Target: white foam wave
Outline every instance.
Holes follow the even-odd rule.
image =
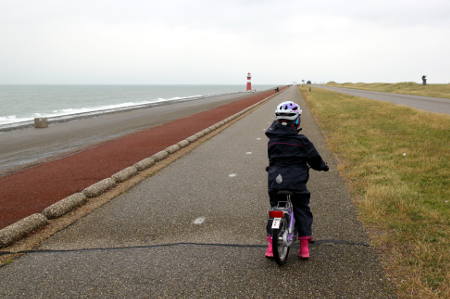
[[[142,106],[169,101],[185,100],[194,99],[202,96],[200,95],[192,95],[194,96],[182,97],[175,97],[166,99],[164,98],[160,98],[151,100],[135,102],[126,102],[118,104],[97,106],[93,107],[67,108],[55,110],[49,113],[34,113],[20,117],[14,115],[0,116],[0,125],[8,125],[12,124],[26,121],[30,121],[37,117],[45,117],[49,118],[56,117],[61,117],[82,114],[86,113],[89,114],[95,114],[100,113],[103,111],[113,111]]]
[[[0,116],[0,125],[4,124],[8,124],[21,122],[30,120],[31,118],[22,117],[22,118],[15,115],[9,115],[7,116]]]

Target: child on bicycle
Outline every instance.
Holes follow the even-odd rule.
[[[312,240],[312,228],[313,216],[309,207],[310,194],[306,186],[309,176],[309,167],[315,170],[328,171],[329,167],[325,163],[312,143],[306,136],[298,133],[300,131],[301,115],[302,111],[299,105],[291,101],[285,101],[277,106],[275,113],[276,119],[266,131],[266,135],[269,139],[268,146],[268,151],[269,165],[266,170],[268,171],[268,188],[271,206],[276,206],[278,201],[277,192],[281,190],[288,190],[294,193],[292,200],[294,211],[295,223],[299,238],[300,244],[298,256],[305,259],[309,258],[309,244]],[[268,259],[273,257],[272,247],[271,226],[271,219],[267,224],[267,247],[265,255]]]

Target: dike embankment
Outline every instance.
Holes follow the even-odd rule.
[[[5,247],[22,238],[31,232],[46,225],[49,219],[57,218],[82,205],[124,181],[133,177],[141,171],[148,169],[189,144],[234,120],[252,108],[264,102],[276,93],[274,90],[267,90],[256,94],[252,94],[240,100],[220,106],[211,110],[198,113],[96,145],[70,156],[40,164],[34,167],[0,178],[0,189],[2,193],[0,200],[0,247]]]

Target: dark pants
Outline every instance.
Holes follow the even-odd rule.
[[[306,236],[312,236],[312,230],[313,216],[309,207],[310,195],[309,191],[303,191],[301,192],[295,192],[291,199],[293,205],[295,221],[295,225],[298,232],[299,237]],[[277,206],[278,201],[286,201],[285,196],[278,196],[276,191],[269,191],[270,203],[271,207]],[[268,235],[271,235],[272,220],[269,219],[267,225],[266,229]]]

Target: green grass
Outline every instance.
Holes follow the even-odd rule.
[[[353,88],[359,89],[375,91],[388,92],[393,93],[435,97],[446,98],[450,99],[450,84],[429,84],[425,86],[412,82],[390,83],[340,83],[330,82],[326,84],[330,86]]]
[[[450,116],[425,112],[387,103],[349,96],[320,89],[313,88],[312,92],[302,91],[313,113],[327,137],[328,146],[339,156],[339,170],[346,179],[359,213],[359,217],[369,231],[373,244],[383,253],[383,263],[389,276],[397,287],[400,297],[406,298],[419,297],[450,298],[450,142]]]

